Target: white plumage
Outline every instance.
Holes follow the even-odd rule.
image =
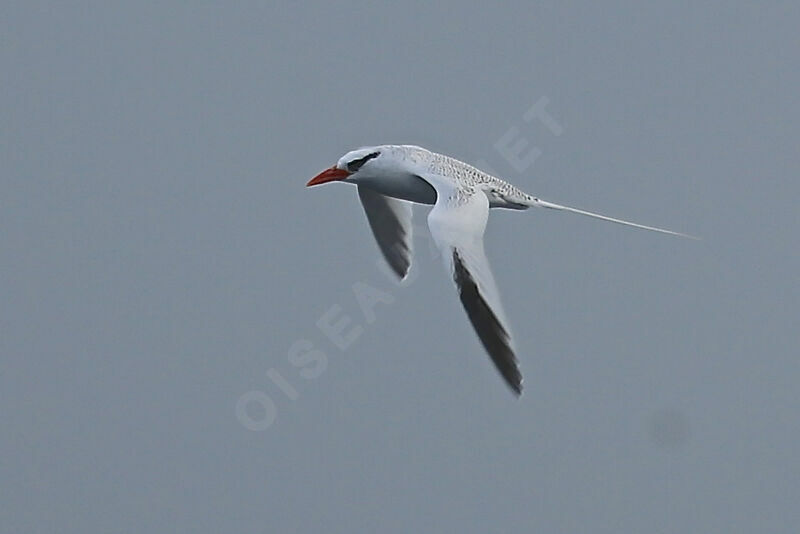
[[[356,184],[372,231],[387,262],[401,279],[407,275],[412,260],[411,220],[412,214],[410,202],[435,205],[428,215],[428,226],[458,289],[461,301],[478,336],[501,374],[516,394],[522,392],[522,377],[518,367],[509,326],[503,310],[498,291],[483,248],[483,237],[490,207],[522,210],[532,207],[542,207],[570,212],[638,228],[685,237],[691,236],[659,228],[643,225],[545,201],[526,193],[515,186],[454,158],[411,145],[381,145],[348,152],[332,167],[324,171],[308,182],[309,187],[336,180]]]

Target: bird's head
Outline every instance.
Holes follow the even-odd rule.
[[[323,171],[309,181],[306,186],[312,186],[334,181],[342,181],[355,183],[375,177],[386,171],[386,167],[391,164],[391,152],[384,147],[366,147],[351,151],[342,156],[335,165]]]

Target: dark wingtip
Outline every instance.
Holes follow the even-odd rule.
[[[481,342],[501,375],[514,394],[518,397],[522,395],[522,376],[517,364],[517,359],[510,345],[508,333],[484,299],[470,273],[459,256],[458,251],[454,249],[453,253],[454,267],[454,278],[459,291],[460,299],[470,321]]]
[[[517,398],[521,397],[523,393],[523,388],[521,378],[520,381],[515,383],[513,383],[509,382],[509,386]]]
[[[514,365],[511,369],[499,369],[502,376],[511,390],[517,398],[521,397],[523,392],[523,379],[515,360]]]
[[[401,281],[405,279],[409,272],[410,268],[410,263],[405,255],[398,255],[392,258],[394,260],[387,262],[390,266],[393,271],[398,277]]]

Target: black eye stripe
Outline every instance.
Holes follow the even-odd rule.
[[[379,156],[380,154],[379,152],[375,152],[367,155],[361,158],[352,161],[347,164],[348,171],[355,172],[368,161]]]

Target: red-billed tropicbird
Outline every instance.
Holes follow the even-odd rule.
[[[429,229],[457,286],[462,304],[477,334],[500,373],[518,396],[522,390],[522,377],[518,367],[509,327],[483,247],[483,236],[490,208],[526,209],[530,207],[541,207],[567,211],[638,228],[685,237],[692,237],[685,234],[626,221],[545,201],[524,192],[513,185],[454,158],[411,145],[382,145],[353,150],[341,157],[335,166],[325,170],[309,181],[307,186],[340,181],[357,185],[358,193],[372,231],[385,258],[396,274],[402,279],[409,273],[412,245],[411,202],[434,205],[428,216]]]

